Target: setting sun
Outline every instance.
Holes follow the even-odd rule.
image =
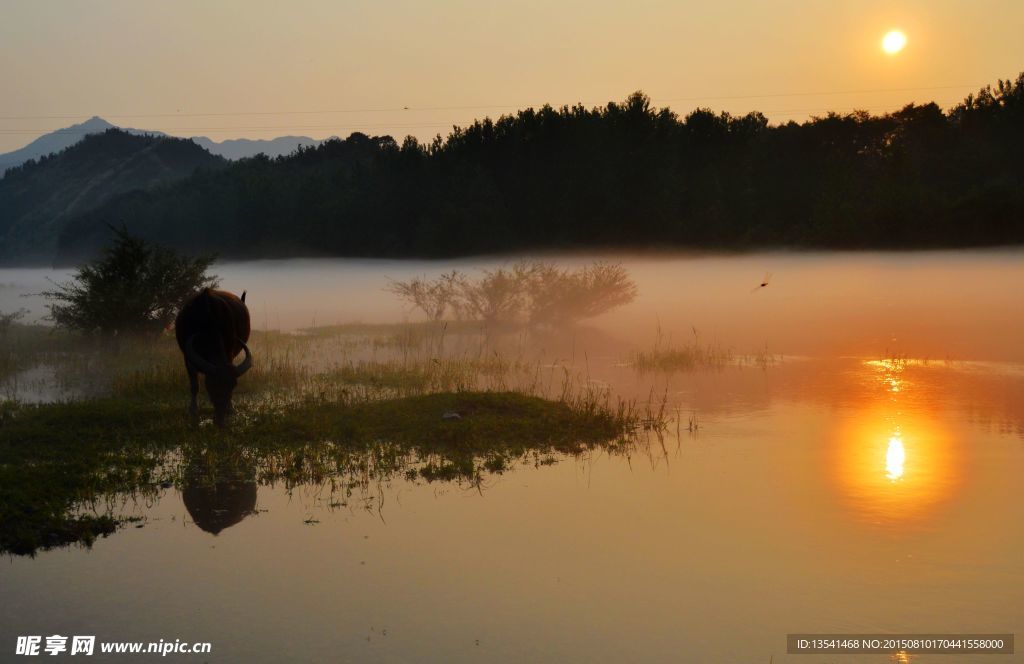
[[[907,37],[902,31],[896,30],[892,30],[883,37],[882,43],[882,47],[885,52],[891,55],[896,54],[903,50],[907,42]]]

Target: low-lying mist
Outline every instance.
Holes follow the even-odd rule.
[[[540,340],[591,354],[628,354],[653,347],[659,337],[663,344],[688,343],[695,338],[742,353],[769,352],[790,355],[878,357],[894,353],[938,359],[1024,361],[1024,347],[1019,342],[1024,320],[1019,294],[1024,290],[1024,250],[861,253],[772,252],[731,255],[608,255],[596,257],[606,265],[619,265],[636,287],[636,297],[594,317],[549,322]],[[254,328],[286,331],[349,323],[385,323],[426,320],[431,317],[388,290],[400,282],[432,281],[455,271],[476,284],[502,269],[509,276],[531,256],[434,261],[315,259],[224,263],[213,266],[223,288],[236,292],[247,291]],[[41,269],[0,270],[0,312],[28,308],[26,323],[45,317],[44,300],[33,296],[68,276],[66,272]],[[539,257],[562,274],[583,270],[595,263],[594,255]],[[457,311],[447,310],[444,317],[457,319]],[[758,288],[770,272],[769,286]],[[585,337],[591,346],[580,346]]]

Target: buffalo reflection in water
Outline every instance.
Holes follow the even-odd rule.
[[[237,473],[217,474],[211,473],[208,464],[200,462],[189,465],[182,497],[184,505],[193,522],[203,531],[216,535],[225,529],[235,525],[256,511],[257,493],[257,482],[251,477]]]

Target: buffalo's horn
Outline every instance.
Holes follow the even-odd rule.
[[[204,373],[208,374],[223,371],[223,368],[210,363],[196,352],[193,345],[195,338],[199,335],[191,335],[186,342],[186,358],[195,368]]]
[[[233,367],[236,376],[240,377],[242,375],[250,369],[252,365],[252,359],[250,351],[247,345],[242,341],[239,338],[238,341],[241,345],[245,356],[243,361],[238,365]]]

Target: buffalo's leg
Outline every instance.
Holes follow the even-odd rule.
[[[198,416],[198,410],[197,397],[199,389],[198,372],[186,362],[186,369],[188,373],[190,384],[190,395],[189,414],[193,416]]]

